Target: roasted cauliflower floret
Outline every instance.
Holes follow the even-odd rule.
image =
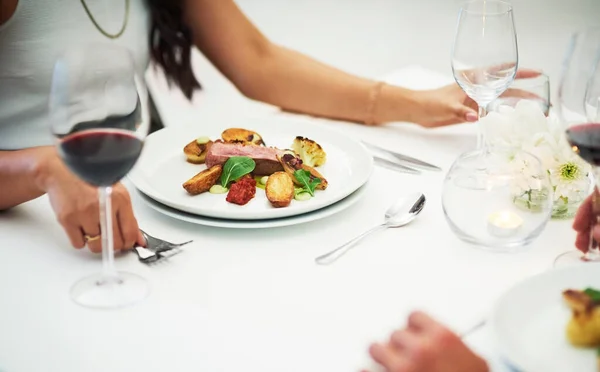
[[[299,136],[294,139],[292,146],[292,149],[301,159],[303,163],[309,166],[313,167],[317,167],[325,164],[326,160],[326,153],[320,145],[314,141],[304,137]]]

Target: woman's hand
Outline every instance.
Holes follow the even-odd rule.
[[[44,170],[39,178],[40,186],[48,195],[53,209],[59,222],[67,233],[73,247],[80,249],[87,245],[90,250],[97,253],[102,251],[101,239],[93,239],[87,242],[86,237],[95,237],[100,235],[99,203],[97,188],[91,186],[82,181],[69,171],[55,153],[44,165]],[[130,197],[126,189],[121,184],[117,184],[113,187],[112,198],[113,237],[115,251],[131,249],[136,243],[144,246],[145,242],[133,213]]]
[[[468,97],[460,87],[456,84],[452,84],[438,89],[421,91],[415,91],[418,112],[414,120],[418,124],[430,128],[443,126],[467,122],[475,122],[478,120],[477,105],[472,99]],[[503,97],[538,98],[536,95],[525,91],[514,89],[508,89],[502,95]],[[525,69],[517,72],[516,79],[531,78],[541,75],[539,71]]]
[[[574,229],[577,233],[575,244],[576,248],[585,253],[589,250],[590,236],[591,234],[596,242],[600,242],[600,225],[595,222],[596,218],[594,216],[598,214],[594,212],[594,202],[598,203],[598,200],[593,200],[598,198],[598,192],[595,188],[594,193],[586,199],[579,208],[574,219],[573,226]]]
[[[485,372],[489,371],[486,362],[475,354],[461,341],[459,337],[424,313],[417,312],[410,315],[406,329],[394,332],[386,344],[375,344],[370,347],[369,352],[373,359],[384,367],[387,372]]]

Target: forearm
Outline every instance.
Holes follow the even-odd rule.
[[[45,191],[42,185],[45,174],[46,165],[56,157],[56,153],[54,147],[39,147],[29,149],[13,151],[0,151],[0,210],[5,210],[43,195]]]
[[[274,45],[272,51],[263,57],[264,63],[258,65],[253,72],[252,78],[237,84],[241,91],[250,98],[278,106],[286,110],[324,117],[360,122],[371,120],[380,123],[395,121],[415,122],[412,114],[417,103],[415,92],[402,88],[384,85],[376,98],[377,102],[371,102],[376,82],[349,74],[321,63],[295,51]]]

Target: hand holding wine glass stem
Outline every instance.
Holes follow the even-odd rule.
[[[103,273],[106,278],[117,278],[118,276],[114,263],[114,242],[112,238],[113,236],[112,205],[111,201],[112,197],[112,186],[107,187],[99,187],[100,219],[102,243],[103,249],[102,248],[103,262]]]

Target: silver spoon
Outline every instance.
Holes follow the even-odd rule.
[[[390,228],[395,228],[403,226],[411,222],[423,209],[425,205],[426,199],[424,195],[420,193],[414,193],[399,199],[386,211],[384,223],[373,228],[356,237],[343,245],[330,252],[320,256],[315,259],[316,264],[326,265],[331,264],[346,253],[362,239],[373,232],[383,229]]]

